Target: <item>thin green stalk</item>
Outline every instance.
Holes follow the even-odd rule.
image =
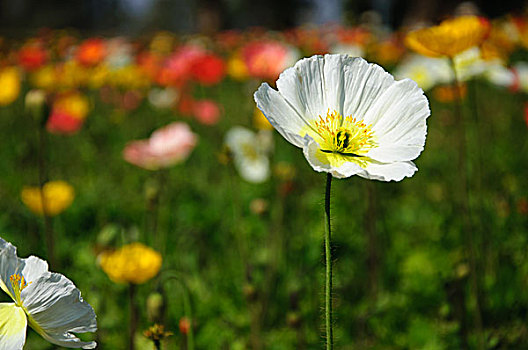
[[[190,325],[189,330],[187,336],[187,350],[194,350],[194,340],[193,325],[193,321],[191,301],[191,292],[188,287],[183,278],[179,274],[175,273],[171,273],[164,282],[167,282],[173,280],[178,281],[182,291],[183,297],[183,303],[184,315],[189,319]]]
[[[42,213],[44,221],[45,239],[47,252],[47,257],[50,264],[54,269],[58,268],[55,256],[54,240],[54,236],[52,220],[47,207],[47,201],[44,192],[44,186],[47,181],[47,170],[45,157],[46,147],[46,137],[44,125],[37,125],[38,133],[38,173],[40,194],[42,206]]]
[[[455,103],[455,116],[459,131],[459,149],[458,166],[459,170],[458,174],[460,179],[459,186],[459,196],[460,214],[463,219],[463,230],[466,237],[469,253],[470,283],[473,296],[475,300],[474,323],[477,335],[477,339],[478,349],[484,350],[485,344],[483,333],[483,329],[479,288],[477,276],[477,267],[476,250],[475,246],[469,201],[469,181],[466,158],[467,148],[465,121],[461,109],[462,94],[454,60],[450,57],[449,62],[454,75],[454,81],[456,94]]]
[[[129,344],[129,350],[135,350],[135,334],[137,329],[138,317],[138,312],[136,304],[136,285],[131,283],[129,285]]]
[[[325,263],[326,267],[325,276],[325,316],[326,338],[326,350],[333,350],[333,335],[332,312],[332,269],[331,246],[331,233],[330,210],[331,184],[332,180],[332,175],[328,172],[326,182],[325,205]]]

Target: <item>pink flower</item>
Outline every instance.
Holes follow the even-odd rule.
[[[276,80],[282,71],[295,63],[298,57],[298,53],[290,47],[280,42],[272,41],[258,41],[247,44],[242,51],[242,57],[247,67],[249,74],[253,77],[259,79],[272,80]]]
[[[221,109],[219,105],[215,102],[211,100],[196,100],[192,106],[193,110],[193,114],[197,120],[203,124],[208,125],[212,125],[216,124],[219,120],[221,115]]]
[[[149,170],[154,170],[171,166],[184,161],[189,155],[197,143],[197,135],[193,134],[188,125],[182,122],[176,122],[168,125],[153,132],[150,138],[146,140],[132,141],[126,145],[123,152],[123,156],[126,161],[139,167]]]

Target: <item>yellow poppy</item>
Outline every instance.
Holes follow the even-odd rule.
[[[158,274],[162,264],[162,257],[160,253],[138,242],[135,242],[124,246],[114,251],[104,252],[100,255],[100,266],[112,281],[119,283],[127,283],[140,284],[149,280]]]
[[[8,105],[15,101],[19,95],[20,91],[20,75],[17,68],[13,67],[7,67],[0,70],[0,106]]]
[[[42,193],[39,187],[24,187],[21,193],[21,198],[24,204],[34,213],[40,215],[44,215],[44,209],[47,216],[55,216],[59,214],[69,207],[73,201],[75,195],[73,187],[66,182],[62,181],[50,181],[43,186]],[[45,206],[43,206],[43,197],[45,201]]]
[[[407,34],[405,41],[406,45],[413,50],[423,55],[431,57],[436,57],[445,56],[452,57],[474,46],[480,45],[486,38],[490,30],[490,24],[486,19],[475,16],[464,16],[443,21],[440,25],[421,29],[413,31]]]
[[[238,81],[243,81],[249,78],[249,74],[248,69],[245,63],[240,56],[240,54],[233,54],[229,59],[227,63],[227,71],[229,76]]]

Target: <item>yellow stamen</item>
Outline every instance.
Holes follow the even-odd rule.
[[[312,126],[316,133],[308,133],[319,143],[321,154],[317,157],[324,162],[330,162],[332,166],[339,166],[346,162],[354,162],[362,167],[366,167],[370,159],[366,156],[369,150],[377,146],[376,138],[372,129],[372,125],[367,125],[361,120],[357,120],[351,116],[344,117],[337,112],[329,110],[324,118],[320,115],[318,120],[314,121]]]
[[[22,307],[21,294],[21,293],[28,285],[25,280],[23,276],[21,276],[18,274],[14,274],[10,276],[10,280],[14,293],[15,304],[20,307]]]

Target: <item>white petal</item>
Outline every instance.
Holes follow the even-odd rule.
[[[331,173],[334,177],[339,178],[345,178],[357,174],[362,171],[361,167],[355,163],[351,162],[347,162],[339,167],[334,167],[329,163],[322,162],[317,156],[320,152],[320,148],[319,144],[310,137],[311,136],[306,135],[305,140],[306,143],[303,149],[303,152],[306,158],[313,169],[319,172],[324,172]]]
[[[268,120],[285,139],[294,145],[301,148],[303,144],[302,138],[300,135],[301,130],[306,127],[307,124],[303,121],[303,118],[295,108],[287,102],[283,96],[277,91],[273,89],[266,83],[263,83],[255,93],[254,96],[257,106],[263,113]]]
[[[385,91],[371,107],[366,114],[364,120],[366,124],[371,124],[379,145],[368,153],[368,156],[381,162],[406,161],[414,159],[420,154],[424,147],[426,135],[426,120],[430,113],[427,99],[420,88],[412,80],[406,79],[394,83]]]
[[[16,252],[16,248],[11,244],[0,238],[0,288],[5,292],[14,300],[14,292],[11,285],[10,278],[13,274],[20,274],[24,264],[22,260],[17,257]]]
[[[409,161],[410,162],[400,162],[384,164],[371,163],[361,172],[356,175],[369,179],[384,181],[400,181],[406,177],[410,177],[418,170],[414,163]]]
[[[0,350],[21,350],[24,345],[26,337],[27,319],[25,314],[22,308],[18,307],[13,303],[0,303]]]
[[[39,276],[48,271],[48,266],[47,262],[34,256],[24,259],[17,257],[16,248],[11,244],[0,238],[0,287],[13,299],[13,290],[9,278],[14,274],[18,274],[24,277],[26,283],[30,283],[38,278]]]
[[[326,101],[326,94],[327,88],[324,74],[325,58],[322,56],[311,56],[313,57],[303,59],[297,62],[293,67],[286,70],[282,73],[277,81],[277,87],[282,96],[304,117],[307,122],[315,119],[320,115],[325,117],[330,107]]]
[[[24,262],[24,266],[22,270],[22,274],[24,277],[27,283],[31,283],[32,281],[36,281],[39,277],[48,271],[48,264],[46,261],[34,256],[31,256],[25,259],[20,259]]]
[[[353,58],[352,63],[343,67],[345,74],[345,88],[346,97],[342,115],[355,117],[359,120],[363,119],[366,113],[389,86],[394,83],[394,78],[381,67],[375,64],[370,64],[362,58]]]
[[[67,347],[85,348],[88,349],[95,347],[95,342],[83,342],[69,332],[85,333],[83,332],[93,332],[97,330],[96,317],[92,307],[81,298],[80,292],[70,280],[61,274],[47,272],[23,290],[22,295],[23,303],[27,310],[29,315],[30,326],[48,341],[55,344]]]

